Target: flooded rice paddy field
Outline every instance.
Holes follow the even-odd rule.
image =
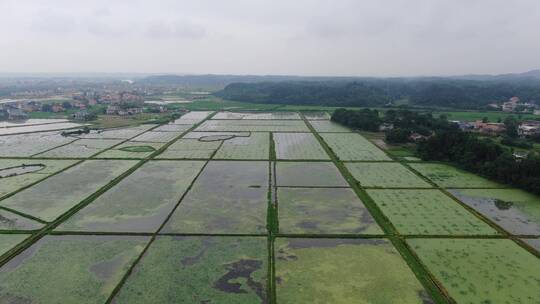
[[[494,188],[503,187],[499,184],[488,180],[476,175],[469,173],[448,165],[440,164],[433,164],[411,163],[410,166],[421,174],[440,187],[449,188]]]
[[[38,154],[34,157],[64,158],[87,158],[92,156],[116,145],[120,144],[123,141],[119,139],[78,139],[68,144],[58,147],[43,153]]]
[[[69,122],[61,122],[57,123],[41,124],[36,124],[21,126],[12,126],[8,127],[0,128],[0,135],[7,135],[23,133],[39,132],[50,131],[62,130],[76,128],[83,126],[84,124],[75,123]]]
[[[274,133],[273,138],[275,145],[276,155],[277,159],[296,160],[329,160],[329,157],[314,135],[310,133]]]
[[[165,132],[182,132],[188,130],[192,126],[188,125],[182,125],[174,124],[170,123],[172,124],[166,124],[158,127],[154,129],[154,131]]]
[[[212,117],[213,119],[236,120],[243,120],[241,119],[250,120],[300,120],[301,118],[298,113],[290,112],[259,113],[255,112],[250,113],[246,112],[245,113],[231,112],[221,112]]]
[[[149,237],[129,236],[45,236],[0,268],[0,302],[5,303],[104,303],[149,241]]]
[[[324,140],[341,161],[379,161],[392,160],[382,150],[359,134],[353,133],[323,133],[321,135]]]
[[[80,138],[93,139],[128,139],[136,136],[156,126],[151,124],[145,124],[138,126],[132,127],[128,127],[116,128],[104,130],[93,130],[89,133],[76,136]]]
[[[428,294],[389,241],[381,239],[332,239],[278,238],[275,243],[275,268],[277,303],[284,303],[388,303],[405,304],[412,303],[433,303]]]
[[[330,121],[325,112],[198,112],[190,112],[169,124],[94,130],[88,134],[64,136],[58,131],[0,136],[0,303],[424,303],[540,303],[540,197],[518,190],[510,189],[446,165],[416,162],[406,164],[392,157],[359,134]],[[47,126],[42,120],[31,127]]]
[[[513,234],[520,235],[540,235],[540,198],[534,195],[521,190],[511,189],[454,189],[449,191],[461,201],[473,208],[495,223],[502,227]]]
[[[47,160],[25,159],[0,159],[0,198],[39,181],[63,169],[76,163],[76,160]]]
[[[14,195],[0,201],[0,206],[10,208],[30,215],[45,221],[52,221],[110,182],[115,178],[136,164],[136,161],[128,160],[87,160],[60,173],[50,177],[35,185],[19,192]]]
[[[268,271],[268,258],[267,241],[264,237],[166,236],[159,236],[151,245],[149,249],[138,264],[120,292],[114,299],[114,303],[237,303],[268,303],[267,285]]]
[[[540,303],[540,263],[538,258],[521,248],[511,240],[501,239],[412,239],[407,241],[423,262],[457,303]]]
[[[383,232],[362,202],[350,188],[279,188],[277,192],[278,201],[279,229],[279,233],[290,234],[316,234],[383,234]]]
[[[268,206],[268,178],[269,166],[268,162],[256,161],[210,161],[171,217],[164,229],[165,233],[234,234],[266,234],[266,213]]]
[[[323,112],[311,111],[309,112],[303,112],[304,117],[309,120],[330,120],[331,117],[329,113],[327,112]]]
[[[402,165],[398,163],[384,163],[371,162],[367,163],[346,163],[346,166],[353,176],[363,187],[386,188],[421,188],[432,187],[430,184]]]
[[[196,131],[220,131],[239,132],[243,131],[260,132],[309,132],[309,130],[302,120],[268,120],[206,120],[201,126],[196,129]]]
[[[100,196],[87,206],[60,225],[56,230],[81,231],[118,232],[155,232],[170,213],[201,169],[204,163],[200,161],[152,161],[147,163]]]
[[[61,135],[61,132],[41,132],[37,133],[34,133],[0,136],[0,157],[27,157],[67,144],[76,140],[76,138],[70,137],[65,137]]]
[[[144,142],[128,141],[104,151],[96,156],[95,158],[115,158],[119,159],[126,158],[135,158],[140,159],[148,157],[162,147],[166,143],[150,142]]]
[[[347,181],[346,181],[332,162],[308,162],[303,161],[299,162],[279,162],[275,163],[274,167],[276,183],[277,186],[300,187],[348,187]]]
[[[490,235],[497,234],[497,231],[465,209],[448,196],[439,190],[407,189],[392,190],[388,189],[371,189],[366,191],[381,210],[389,219],[396,228],[401,234],[414,235]]]
[[[67,119],[26,119],[28,120],[12,121],[4,121],[0,122],[0,128],[6,128],[19,127],[37,125],[53,124],[69,122],[68,121]]]
[[[180,131],[176,132],[168,132],[154,131],[150,131],[142,134],[132,139],[132,141],[137,142],[145,142],[164,143],[162,144],[167,143],[174,140],[176,138],[183,134],[185,132]]]
[[[332,121],[328,120],[310,120],[309,122],[313,127],[316,131],[321,133],[330,132],[347,133],[352,132],[351,129],[350,129]]]
[[[7,232],[17,230],[36,230],[41,228],[45,226],[44,224],[12,212],[7,210],[0,209],[0,230]]]

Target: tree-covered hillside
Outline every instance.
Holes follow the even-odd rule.
[[[524,101],[535,101],[540,102],[540,80],[529,78],[518,80],[476,80],[445,78],[394,78],[392,79],[367,79],[351,81],[296,81],[245,83],[236,83],[230,84],[216,94],[224,99],[260,103],[341,106],[381,106],[399,101],[406,100],[411,104],[425,106],[438,106],[474,109],[485,108],[489,103],[505,101],[514,96],[518,96]]]

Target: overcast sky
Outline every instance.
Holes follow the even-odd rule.
[[[0,0],[0,72],[108,72],[268,74],[378,76],[403,76],[517,72],[540,68],[540,0],[191,0]]]

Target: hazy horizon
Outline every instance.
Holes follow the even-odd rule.
[[[532,0],[458,0],[454,1],[432,0],[407,1],[403,0],[371,1],[338,0],[264,1],[233,0],[224,2],[159,0],[155,1],[100,0],[88,2],[60,0],[43,1],[33,0],[22,1],[0,0],[0,10],[4,13],[0,23],[1,42],[0,74],[211,74],[388,77],[447,76],[473,74],[500,74],[524,72],[539,68],[540,39],[535,39],[540,23],[540,2]]]

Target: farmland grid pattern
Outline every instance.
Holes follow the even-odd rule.
[[[0,268],[44,237],[50,235],[79,235],[146,236],[149,240],[108,296],[107,304],[113,302],[127,282],[134,270],[141,262],[159,236],[187,236],[241,238],[267,238],[267,270],[266,295],[269,303],[278,303],[276,268],[276,240],[297,239],[329,239],[388,240],[404,260],[435,303],[454,303],[454,300],[438,277],[411,246],[415,239],[462,239],[509,240],[540,259],[540,253],[522,239],[526,238],[537,239],[540,235],[530,235],[512,234],[483,214],[461,201],[446,187],[434,182],[410,165],[417,162],[407,162],[393,156],[375,145],[369,147],[371,153],[384,156],[380,160],[364,159],[353,159],[341,160],[326,140],[324,134],[359,134],[355,132],[332,131],[328,132],[318,132],[310,120],[300,113],[298,118],[286,119],[297,128],[302,122],[308,131],[295,129],[287,130],[280,128],[272,129],[278,120],[267,119],[272,123],[258,125],[252,130],[246,131],[252,121],[256,123],[262,121],[257,119],[212,119],[219,112],[213,112],[183,131],[179,131],[177,136],[147,156],[139,158],[100,158],[99,155],[130,141],[136,137],[159,128],[158,124],[119,142],[88,157],[69,157],[63,158],[39,157],[40,154],[71,144],[79,139],[36,153],[30,157],[2,156],[0,159],[69,160],[75,160],[73,164],[0,197],[0,209],[43,224],[43,228],[36,230],[12,229],[0,230],[0,236],[14,234],[31,234],[25,240],[4,253],[0,252]],[[189,195],[208,165],[216,161],[223,162],[267,162],[268,178],[266,201],[266,233],[191,232],[187,233],[161,231],[178,210],[185,197]],[[82,231],[57,231],[57,227],[136,171],[146,163],[162,161],[200,161],[204,163],[165,219],[154,232]],[[280,198],[278,194],[280,189],[322,189],[351,189],[364,205],[368,213],[382,230],[381,233],[316,233],[307,228],[305,233],[281,233],[280,228]],[[477,234],[405,234],[401,233],[369,192],[375,189],[429,191],[440,192],[465,213],[494,230],[496,234],[481,233]],[[77,166],[90,159],[95,160],[137,160],[135,164],[52,221],[45,221],[37,216],[16,210],[18,208],[2,206],[4,201],[34,186]],[[200,130],[210,122],[218,124],[222,121],[227,122],[227,132],[265,133],[268,141],[257,145],[267,145],[268,155],[257,159],[235,158],[216,158],[226,140],[221,140],[219,144],[208,157],[196,158],[156,158],[174,144],[191,132],[222,132],[218,130]],[[333,165],[339,172],[339,178],[344,180],[345,184],[319,185],[283,185],[278,180],[278,164],[300,164],[303,163]],[[364,185],[350,168],[356,164],[360,165],[379,164],[398,165],[423,183],[410,186]],[[321,159],[296,148],[294,159],[282,159],[278,157],[276,137],[280,134],[312,134],[324,152],[328,155],[328,159]],[[508,187],[460,187],[459,189],[504,189]],[[230,130],[235,127],[235,122],[240,122],[238,130]],[[314,142],[310,142],[309,146],[313,147]],[[267,130],[258,130],[262,126]]]

